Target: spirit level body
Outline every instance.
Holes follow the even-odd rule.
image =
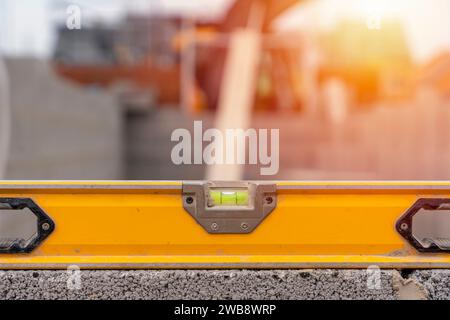
[[[396,221],[420,198],[450,198],[450,182],[276,182],[277,206],[250,234],[210,234],[183,208],[183,182],[144,181],[140,182],[0,182],[0,198],[30,198],[54,221],[55,229],[32,253],[0,254],[0,267],[9,269],[20,268],[65,268],[70,265],[77,265],[83,268],[314,268],[358,268],[376,265],[382,268],[450,268],[450,253],[424,253],[417,250],[400,235],[396,228]]]

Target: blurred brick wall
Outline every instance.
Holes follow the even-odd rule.
[[[437,180],[450,179],[450,101],[431,98],[396,106],[382,105],[372,109],[350,114],[341,123],[334,123],[320,119],[309,118],[293,115],[278,117],[255,117],[254,126],[264,128],[280,128],[280,172],[279,179],[335,179],[346,180],[357,179],[402,180]]]

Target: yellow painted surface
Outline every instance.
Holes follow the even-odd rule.
[[[450,197],[450,182],[364,182],[279,182],[277,207],[252,234],[229,235],[219,234],[209,234],[182,208],[181,191],[181,182],[66,182],[0,182],[0,197],[30,197],[55,221],[56,229],[43,244],[30,254],[10,255],[6,254],[0,255],[0,268],[42,267],[51,268],[75,264],[85,267],[111,268],[230,267],[358,267],[372,265],[383,267],[450,267],[450,254],[420,254],[403,240],[394,228],[396,220],[420,197]],[[343,186],[337,189],[329,189],[330,186]],[[39,188],[42,184],[52,188]],[[371,186],[382,187],[371,190]]]

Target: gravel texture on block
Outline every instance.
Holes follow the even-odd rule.
[[[450,270],[421,270],[419,271],[415,271],[411,273],[410,278],[421,284],[428,293],[429,299],[438,300],[450,300]]]
[[[122,270],[89,270],[75,271],[34,270],[0,271],[0,299],[198,299],[202,300],[207,299],[448,299],[450,295],[448,284],[450,279],[450,272],[439,270],[432,271],[428,270],[402,274],[395,270],[382,270],[375,277],[365,270]]]

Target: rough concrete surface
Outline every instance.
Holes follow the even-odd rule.
[[[417,282],[421,284],[428,293],[428,295],[431,299],[442,300],[450,300],[450,270],[423,270],[412,273],[410,278]]]
[[[450,270],[426,270],[403,274],[395,270],[383,270],[376,276],[380,281],[373,281],[366,270],[191,270],[141,270],[121,271],[117,270],[75,271],[6,271],[0,272],[0,299],[197,299],[201,300],[208,299],[450,299]]]

